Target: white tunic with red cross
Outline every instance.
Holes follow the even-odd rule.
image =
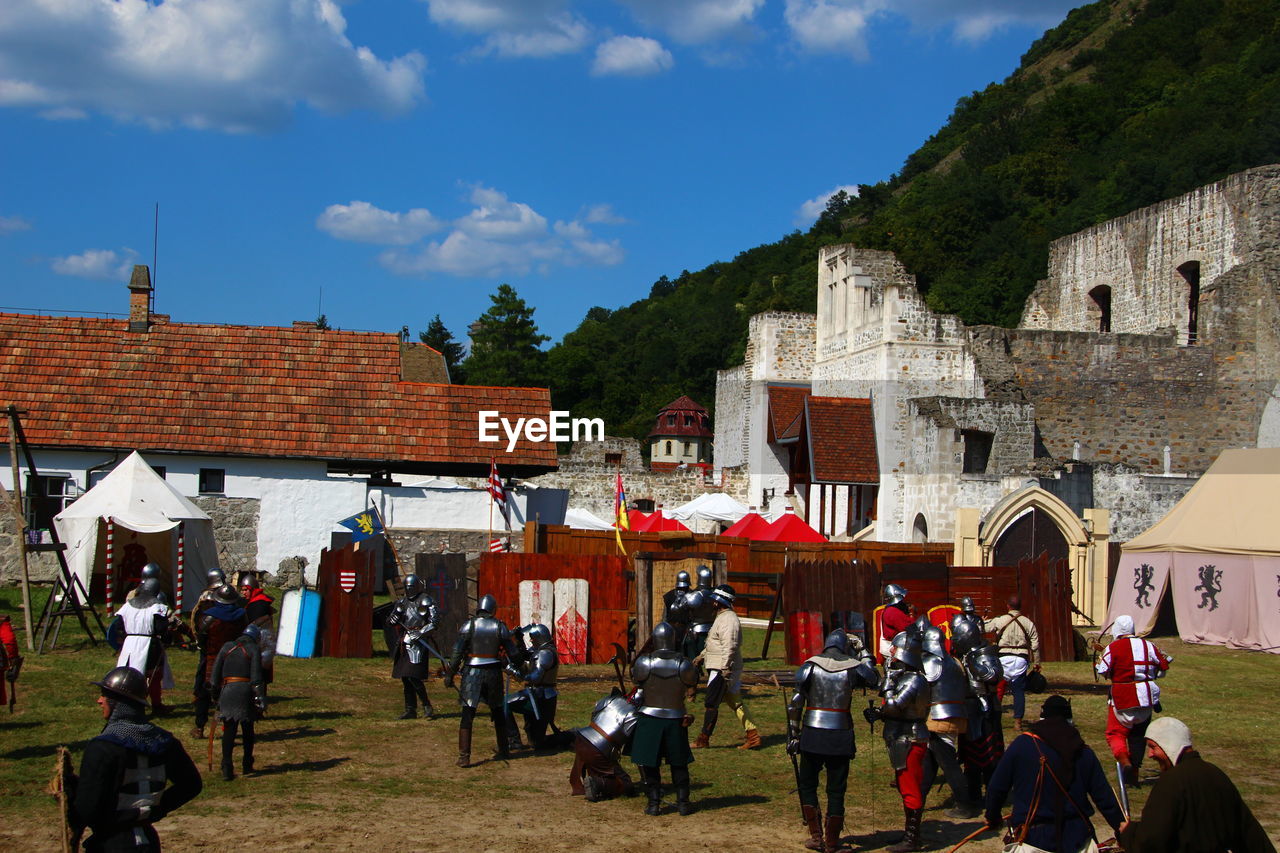
[[[1168,670],[1170,661],[1153,643],[1135,636],[1123,636],[1110,643],[1102,655],[1097,667],[1097,672],[1112,679],[1111,702],[1119,710],[1152,706],[1159,702],[1161,688],[1154,682]]]

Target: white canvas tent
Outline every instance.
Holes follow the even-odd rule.
[[[572,528],[588,530],[613,530],[613,524],[605,521],[596,516],[588,510],[580,508],[570,507],[566,510],[565,524]]]
[[[714,532],[720,530],[719,524],[732,525],[750,512],[750,508],[723,493],[706,493],[677,508],[663,513],[668,517],[686,524],[698,532]]]
[[[1225,450],[1204,475],[1162,520],[1124,545],[1108,608],[1108,624],[1123,613],[1132,616],[1139,635],[1153,628],[1164,592],[1171,590],[1179,634],[1184,641],[1280,653],[1280,448]]]
[[[97,484],[53,519],[60,538],[67,545],[66,558],[70,568],[89,589],[92,576],[106,572],[106,537],[109,519],[113,526],[113,558],[117,583],[124,569],[138,570],[134,563],[155,562],[161,566],[166,595],[171,603],[176,602],[178,587],[176,574],[179,561],[179,535],[183,545],[182,608],[189,609],[205,586],[207,570],[217,563],[212,519],[158,475],[135,451]],[[117,607],[124,599],[120,593],[113,600]]]

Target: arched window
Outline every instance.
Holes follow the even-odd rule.
[[[1187,284],[1187,300],[1188,312],[1187,335],[1187,345],[1191,346],[1196,344],[1198,337],[1198,308],[1200,297],[1200,263],[1196,261],[1189,261],[1177,267],[1177,271]]]
[[[1099,285],[1088,292],[1093,304],[1089,308],[1089,315],[1097,320],[1097,332],[1107,333],[1111,331],[1111,288],[1106,285]]]
[[[916,543],[924,543],[928,542],[928,527],[926,518],[922,513],[918,513],[915,518],[913,526],[913,530],[912,541]]]

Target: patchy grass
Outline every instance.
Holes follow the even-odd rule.
[[[697,815],[646,819],[637,800],[587,804],[566,794],[571,755],[523,755],[506,764],[489,761],[471,769],[456,769],[457,702],[438,679],[427,684],[439,716],[435,721],[398,721],[403,696],[377,636],[373,660],[279,659],[269,716],[259,724],[258,775],[228,783],[208,772],[204,794],[158,826],[169,850],[225,849],[228,819],[278,850],[339,850],[357,847],[393,850],[513,849],[531,845],[542,850],[797,849],[803,840],[790,763],[784,751],[783,697],[772,685],[751,685],[744,699],[764,738],[764,749],[740,751],[741,727],[725,708],[710,750],[696,752],[692,772]],[[90,646],[73,619],[65,623],[56,649],[43,655],[28,654],[14,715],[0,708],[0,840],[14,849],[54,849],[56,810],[44,791],[57,745],[70,746],[78,763],[83,744],[100,729],[92,681],[114,666],[114,655],[104,645]],[[1173,637],[1156,641],[1175,658],[1171,675],[1163,681],[1165,710],[1189,723],[1206,758],[1227,770],[1273,837],[1280,838],[1280,681],[1276,656],[1183,644]],[[884,745],[861,723],[857,728],[859,751],[850,777],[846,833],[859,848],[877,849],[895,841],[902,822],[900,800],[891,788]],[[1051,691],[1068,695],[1085,738],[1111,768],[1104,739],[1105,685],[1093,682],[1088,663],[1046,664]],[[615,683],[612,666],[563,666],[558,722],[565,728],[586,724],[592,704]],[[177,712],[158,721],[179,735],[203,770],[207,744],[189,739],[194,652],[170,652],[178,688],[165,694]],[[932,848],[948,849],[977,826],[950,822],[938,807],[947,792],[934,788],[925,820],[925,839]],[[757,661],[764,630],[744,630],[749,670],[786,670],[784,636],[774,636],[769,660]],[[473,759],[487,759],[494,746],[492,730],[483,714],[476,721]],[[0,591],[0,611],[11,614],[23,644],[20,595],[8,587]],[[991,835],[969,849],[998,850]],[[1146,787],[1132,793],[1135,809],[1145,801]],[[37,614],[47,590],[35,591]],[[1043,696],[1027,701],[1031,717]]]

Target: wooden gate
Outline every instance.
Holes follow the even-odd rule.
[[[415,556],[414,570],[437,605],[439,619],[436,636],[443,647],[437,650],[448,656],[461,625],[469,616],[469,607],[466,556],[461,553],[420,553]]]
[[[589,584],[587,663],[607,663],[614,654],[613,643],[626,646],[628,621],[628,561],[625,557],[597,555],[563,555],[485,552],[481,554],[478,572],[477,595],[492,594],[499,600],[496,615],[510,626],[518,625],[518,583],[523,580],[557,580],[567,578],[584,578]]]
[[[676,574],[682,569],[689,572],[694,586],[697,581],[697,568],[703,564],[712,569],[712,586],[727,583],[726,557],[723,553],[661,552],[640,552],[635,555],[636,626],[634,650],[642,649],[648,641],[653,628],[661,619],[664,593],[674,588]]]
[[[321,597],[318,656],[350,658],[372,656],[372,606],[377,568],[377,548],[360,549],[356,543],[335,551],[322,550],[317,579],[317,588]]]

